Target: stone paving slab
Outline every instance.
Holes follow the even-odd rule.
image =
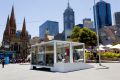
[[[51,72],[36,70],[30,70],[30,65],[13,64],[11,64],[5,65],[5,68],[2,68],[2,66],[0,63],[0,80],[120,80],[120,64],[118,63],[103,63],[102,65],[106,67],[104,67],[98,66],[98,64],[92,63],[89,64],[94,65],[94,68],[83,70],[76,71],[72,72],[64,73],[55,72]]]

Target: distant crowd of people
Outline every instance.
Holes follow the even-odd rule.
[[[30,60],[24,59],[11,59],[10,58],[9,63],[25,63],[30,62]],[[0,60],[0,64],[2,64],[2,68],[4,68],[4,66],[6,63],[5,62],[5,58],[1,58]]]
[[[11,59],[10,63],[24,63],[31,62],[29,60],[22,58],[24,59]]]

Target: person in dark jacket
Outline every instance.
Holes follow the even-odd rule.
[[[95,50],[94,52],[93,50],[93,55],[96,61],[96,63],[99,63],[99,55],[97,54],[97,50]]]
[[[97,56],[97,51],[95,50],[94,49],[93,54],[94,58],[98,57]]]
[[[99,63],[99,55],[97,53],[96,59],[96,63]]]
[[[4,68],[4,64],[5,64],[4,58],[3,57],[1,63],[2,61],[2,68]]]

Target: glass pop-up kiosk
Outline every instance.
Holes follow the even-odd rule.
[[[85,64],[85,53],[84,51],[85,47],[84,43],[71,42],[67,41],[62,41],[52,40],[54,41],[45,42],[39,43],[41,44],[32,45],[31,50],[32,50],[31,53],[32,54],[31,59],[31,67],[32,69],[41,68],[50,68],[51,71],[66,72],[78,70],[82,69],[91,68],[92,66],[87,64],[86,62]]]

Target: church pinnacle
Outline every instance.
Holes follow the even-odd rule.
[[[10,26],[16,28],[16,24],[14,11],[14,6],[12,6],[12,9],[10,19]]]
[[[22,31],[25,32],[26,32],[26,24],[25,19],[24,17],[23,26]]]
[[[6,26],[4,33],[5,35],[9,35],[10,33],[10,27],[9,18],[9,14],[8,16]]]
[[[21,32],[22,36],[24,36],[26,35],[26,23],[25,18],[24,18],[22,30],[22,34]]]

